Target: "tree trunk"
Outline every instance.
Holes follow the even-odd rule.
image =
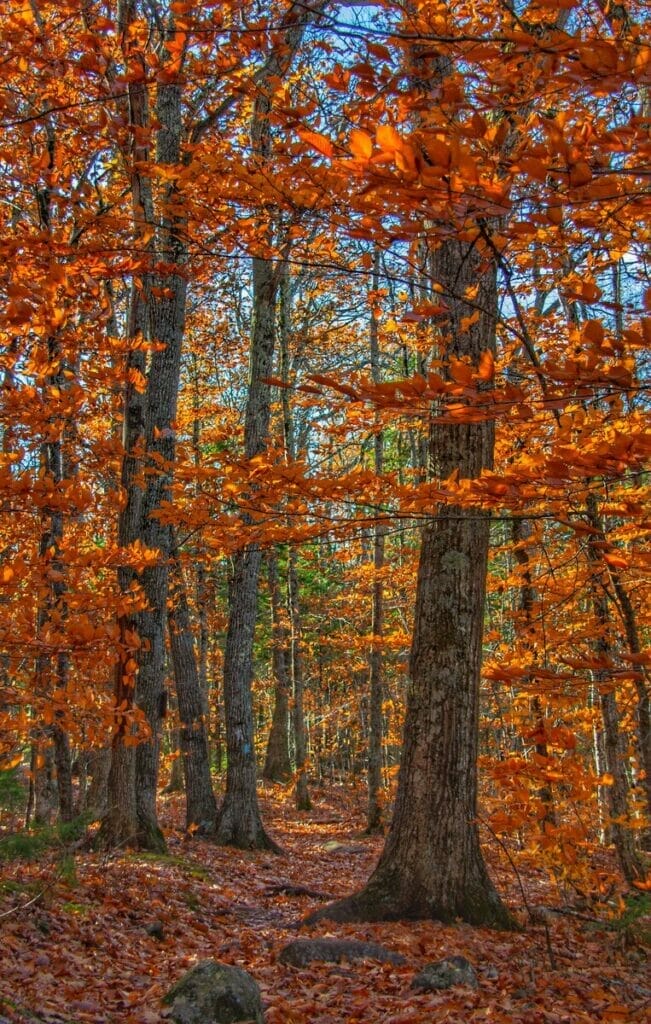
[[[605,760],[611,783],[605,787],[610,819],[608,828],[624,877],[629,883],[643,880],[646,873],[641,859],[635,847],[635,837],[629,822],[630,818],[628,803],[629,785],[625,769],[625,759],[622,736],[620,731],[615,682],[605,668],[594,673],[596,685],[599,693],[603,722],[603,736]],[[588,519],[595,532],[589,535],[587,545],[588,558],[593,569],[591,583],[593,608],[600,632],[595,643],[596,654],[605,665],[612,661],[613,650],[609,637],[611,626],[607,595],[602,586],[601,577],[606,571],[603,559],[603,547],[604,531],[595,494],[589,492],[587,502]]]
[[[180,563],[176,554],[174,560],[174,590],[169,616],[169,629],[170,647],[175,679],[179,713],[181,750],[186,797],[186,827],[190,832],[210,836],[214,831],[217,814],[217,807],[211,783],[208,740],[203,697],[191,629],[190,615]]]
[[[489,878],[481,852],[476,819],[479,686],[489,531],[488,515],[452,505],[441,507],[424,528],[419,567],[404,740],[395,810],[387,840],[377,867],[363,891],[321,910],[315,916],[343,920],[378,920],[432,918],[448,922],[460,918],[472,924],[511,927],[513,922]],[[477,248],[451,237],[432,256],[432,277],[441,287],[448,309],[441,346],[448,355],[468,356],[475,365],[482,350],[494,350],[497,301],[495,266],[483,260]],[[442,480],[458,469],[459,478],[474,478],[493,463],[494,427],[490,422],[464,424],[444,422],[434,425],[429,456]],[[476,284],[479,320],[464,331],[460,320],[474,312],[461,297]]]
[[[171,527],[160,522],[156,514],[162,502],[169,501],[175,458],[175,420],[180,374],[187,285],[183,267],[186,257],[184,239],[186,222],[181,210],[176,182],[172,179],[162,198],[154,246],[160,264],[150,263],[144,274],[141,292],[134,283],[129,337],[134,338],[148,326],[150,338],[161,345],[151,355],[145,396],[139,395],[129,380],[125,397],[125,449],[122,478],[127,503],[120,516],[119,543],[126,546],[136,541],[160,553],[157,563],[144,569],[140,578],[147,606],[135,617],[121,617],[122,655],[116,670],[116,710],[126,702],[127,712],[132,709],[134,676],[124,669],[134,658],[124,656],[129,646],[127,638],[137,631],[135,701],[148,723],[148,735],[135,749],[135,765],[127,764],[132,754],[125,742],[125,719],[119,717],[114,744],[115,772],[111,768],[109,814],[98,840],[105,846],[137,841],[142,847],[163,852],[165,842],[157,820],[156,804],[162,715],[165,702],[165,643]],[[130,115],[134,130],[133,213],[138,238],[145,225],[152,231],[155,222],[151,182],[140,170],[149,158],[146,133],[150,126],[146,87],[140,80],[129,82]],[[178,166],[181,154],[181,83],[174,79],[158,80],[156,98],[156,165]],[[149,470],[143,491],[139,476],[143,443]],[[172,16],[160,42],[163,47],[177,36]],[[131,583],[134,573],[123,570],[120,582],[123,594]],[[134,794],[114,791],[114,786],[130,785],[133,778]],[[125,5],[125,19],[137,17],[134,4]],[[144,66],[143,52],[137,49],[134,56]],[[145,372],[144,358],[136,364],[140,374]],[[146,250],[152,261],[154,251],[147,242]],[[130,362],[136,362],[136,352],[130,352]]]
[[[519,610],[522,616],[519,626],[519,631],[524,630],[526,646],[531,656],[535,653],[534,649],[536,629],[533,620],[533,612],[536,599],[536,593],[531,576],[530,557],[525,543],[531,535],[531,523],[522,517],[516,517],[512,524],[512,538],[515,543],[514,557],[521,570]],[[549,754],[545,738],[544,721],[540,699],[537,694],[532,701],[532,709],[536,734],[535,751],[538,756],[547,760]],[[545,812],[540,822],[543,832],[546,824],[555,825],[555,817],[551,784],[545,784],[537,791]]]
[[[277,848],[263,828],[258,805],[256,782],[257,777],[252,710],[253,644],[257,613],[258,583],[262,554],[258,545],[252,544],[234,554],[234,570],[229,589],[229,619],[224,658],[224,695],[227,759],[226,791],[218,817],[216,836],[218,842],[243,848]],[[254,317],[250,357],[250,378],[245,421],[245,455],[249,460],[263,451],[267,440],[270,412],[270,386],[264,382],[272,372],[275,326],[276,277],[272,263],[255,257],[253,264]]]
[[[100,749],[94,749],[88,752],[88,770],[91,776],[91,780],[86,791],[84,802],[80,809],[98,817],[106,813],[108,802],[108,779],[111,763],[111,751],[108,747]]]
[[[296,768],[296,780],[295,801],[297,810],[309,811],[312,806],[308,789],[306,765],[307,755],[307,747],[304,702],[305,683],[301,631],[298,572],[297,567],[297,554],[295,546],[290,543],[288,555],[288,608],[290,623],[290,657],[293,699],[293,716]]]
[[[263,773],[265,779],[275,782],[286,782],[292,775],[289,750],[289,682],[287,666],[287,651],[288,641],[286,627],[282,620],[280,593],[277,564],[277,555],[275,550],[269,550],[267,560],[272,619],[272,661],[275,684],[274,693],[274,708]]]
[[[253,646],[257,607],[259,573],[262,555],[259,546],[254,544],[236,552],[229,592],[229,619],[224,658],[224,695],[227,761],[226,790],[218,818],[216,834],[217,842],[246,848],[277,848],[264,831],[258,807],[252,707]],[[251,340],[250,378],[245,421],[245,456],[250,459],[264,450],[268,432],[270,409],[270,388],[264,381],[271,375],[274,343],[276,280],[271,262],[256,258],[253,263],[254,320]]]
[[[637,711],[637,737],[639,769],[643,777],[643,785],[646,798],[647,817],[649,824],[643,836],[644,848],[651,851],[651,697],[649,687],[649,669],[640,663],[635,680],[635,686],[638,698]],[[617,569],[609,565],[608,572],[612,581],[616,603],[623,622],[629,651],[636,659],[641,655],[642,649],[634,608],[627,589]]]
[[[371,834],[382,830],[382,807],[380,797],[382,782],[382,755],[383,657],[380,645],[384,628],[384,600],[382,574],[384,566],[386,525],[378,520],[373,529],[373,574],[371,632],[371,646],[369,656],[369,717],[368,740],[368,791],[367,832]],[[381,380],[380,359],[377,316],[372,310],[370,324],[370,356],[372,380],[377,385]],[[384,435],[376,418],[376,430],[374,438],[374,470],[378,478],[383,473],[384,453]],[[373,276],[371,286],[374,293],[379,289],[379,249],[375,248]]]
[[[135,783],[134,713],[139,617],[130,593],[138,575],[127,563],[118,568],[117,575],[122,604],[118,617],[119,643],[114,675],[114,729],[107,787],[107,809],[97,836],[97,844],[104,849],[134,845],[138,835]],[[128,121],[132,128],[131,145],[126,157],[132,167],[131,190],[134,243],[143,245],[143,268],[140,282],[132,279],[126,330],[127,340],[132,342],[149,336],[150,273],[148,265],[152,247],[151,241],[142,243],[145,232],[153,234],[154,214],[150,179],[140,171],[149,161],[149,107],[143,56],[132,53],[129,29],[136,16],[133,0],[126,0],[120,11],[120,27],[125,48],[124,56],[125,64],[138,58],[142,68],[142,79],[129,81],[127,88]],[[124,549],[140,539],[142,492],[140,476],[145,437],[146,397],[136,385],[136,380],[144,377],[146,364],[144,348],[135,345],[128,350],[125,368],[122,426],[121,506],[118,518],[117,544]]]

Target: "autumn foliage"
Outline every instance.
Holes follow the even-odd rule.
[[[312,862],[315,831],[332,812],[354,828],[377,832],[391,821],[409,694],[421,537],[450,514],[489,536],[479,708],[479,831],[492,871],[521,925],[537,927],[530,906],[538,902],[611,922],[650,890],[651,737],[648,459],[651,293],[648,258],[649,48],[643,3],[596,0],[337,3],[159,0],[5,0],[0,29],[0,843],[84,818],[77,843],[80,901],[47,858],[41,916],[74,940],[81,979],[96,910],[103,930],[126,931],[148,965],[76,1015],[80,1020],[154,1022],[163,986],[146,939],[134,937],[120,886],[145,879],[165,928],[164,959],[171,972],[190,962],[219,918],[224,959],[261,969],[273,1021],[481,1019],[481,1002],[393,1005],[401,972],[382,972],[382,1010],[369,1010],[368,980],[353,979],[353,1001],[319,1017],[315,1004],[341,997],[315,976],[290,998],[253,946],[259,931],[274,949],[275,909],[254,910],[235,879],[243,871],[258,895],[282,875],[262,852],[254,863],[205,846],[212,924],[201,916],[183,852],[178,862],[109,862],[115,892],[100,898],[101,854],[89,848],[176,848],[199,835],[251,848],[267,839],[254,806],[257,771],[276,784],[263,806],[317,888],[337,897],[363,882],[373,858],[342,884],[331,861]],[[565,1016],[548,1014],[539,973],[551,950],[547,915],[535,969],[519,946],[518,978],[483,1008],[510,1020],[641,1020],[632,988],[621,1001],[591,975],[589,1010],[578,1010],[565,990]],[[22,887],[37,885],[39,867],[7,867],[7,950],[17,959],[32,956],[37,940],[32,917],[27,945],[18,933]],[[185,951],[168,915],[172,869],[181,871],[192,936]],[[480,471],[445,468],[443,437],[485,446]],[[244,840],[223,819],[245,775],[251,824]],[[595,941],[557,923],[552,941],[596,961]],[[403,951],[416,958],[441,935],[430,923],[417,935],[395,932]],[[158,832],[157,790],[184,784],[188,793],[184,840],[178,797],[166,798]],[[49,946],[42,957],[45,990],[78,967],[59,964]],[[118,821],[111,817],[119,783],[134,804]],[[535,1018],[510,990],[537,990]],[[305,817],[286,818],[294,785]],[[466,930],[459,952],[477,942]]]

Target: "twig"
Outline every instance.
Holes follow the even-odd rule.
[[[557,965],[551,941],[551,937],[548,924],[544,912],[536,914],[528,902],[521,876],[515,863],[508,849],[502,839],[497,835],[488,822],[479,816],[477,816],[477,820],[485,827],[500,847],[506,856],[514,872],[521,892],[523,903],[528,915],[529,919],[532,923],[542,923],[545,930],[546,944],[551,968],[556,971]]]

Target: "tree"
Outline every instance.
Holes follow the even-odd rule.
[[[394,814],[379,863],[362,891],[312,915],[340,920],[373,920],[432,917],[449,922],[459,917],[472,923],[510,927],[512,922],[488,876],[479,844],[476,809],[479,694],[483,616],[490,522],[486,513],[450,505],[440,508],[424,528],[420,556],[403,749]],[[440,285],[448,303],[444,321],[440,321],[441,345],[448,359],[469,358],[471,366],[478,366],[481,354],[495,351],[497,273],[493,261],[468,244],[449,238],[432,255],[431,278]],[[433,426],[429,455],[441,480],[457,472],[460,479],[475,479],[493,463],[494,426],[491,422],[459,424],[442,421]],[[482,312],[469,329],[463,330],[461,323],[477,306]],[[462,296],[478,285],[478,303],[471,308]]]
[[[259,813],[256,789],[257,768],[254,751],[251,694],[253,641],[257,611],[258,581],[262,555],[259,544],[250,544],[235,553],[233,574],[229,591],[229,621],[224,660],[224,691],[228,764],[226,788],[217,823],[216,836],[218,842],[248,848],[278,848],[265,832]],[[244,431],[244,448],[246,459],[253,459],[264,451],[268,436],[270,413],[270,385],[268,381],[272,371],[276,326],[276,303],[282,261],[276,264],[266,251],[265,255],[254,256],[252,262],[253,303],[249,375]],[[292,4],[287,19],[288,27],[278,48],[273,50],[256,84],[258,90],[251,122],[251,137],[254,154],[263,168],[271,153],[271,115],[274,89],[290,68],[307,26],[318,19],[326,3],[321,0],[308,9],[299,4]],[[263,221],[262,229],[267,250],[270,226]]]

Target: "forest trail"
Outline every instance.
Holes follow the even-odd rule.
[[[296,930],[301,918],[322,904],[317,894],[342,896],[364,883],[381,847],[381,838],[362,838],[363,797],[348,786],[320,792],[313,812],[298,815],[280,787],[267,789],[263,804],[266,822],[285,852],[282,856],[223,848],[183,837],[180,797],[167,797],[163,817],[169,849],[168,855],[76,853],[74,860],[6,863],[0,875],[0,914],[17,908],[1,919],[0,1021],[21,1024],[163,1024],[160,1000],[171,984],[200,959],[213,958],[248,969],[261,986],[268,1024],[387,1024],[494,1021],[533,1024],[567,1024],[645,1021],[651,1001],[645,954],[636,937],[604,918],[604,907],[583,907],[581,915],[549,913],[519,934],[496,933],[463,925],[446,927],[434,922],[333,925],[323,921],[315,928]],[[282,947],[298,936],[334,936],[378,942],[407,958],[405,965],[366,963],[319,964],[296,970],[277,961]],[[467,956],[479,975],[479,990],[459,988],[437,993],[416,994],[409,988],[415,972],[427,963],[451,955]],[[529,906],[569,909],[569,896],[551,885],[542,870],[521,869]],[[511,869],[500,851],[490,847],[485,851],[498,887],[523,923],[522,898]]]

